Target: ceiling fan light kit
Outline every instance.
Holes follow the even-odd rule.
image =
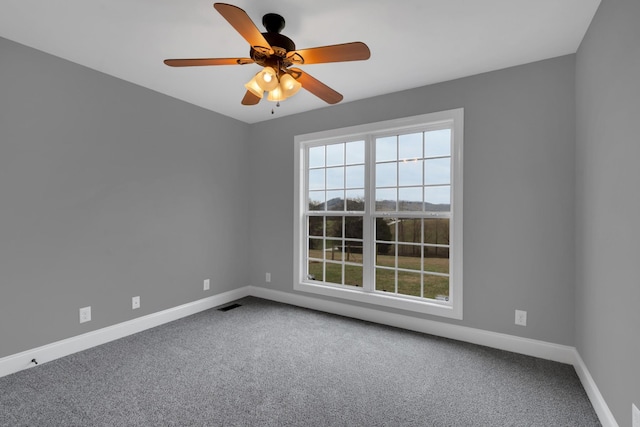
[[[262,97],[263,99],[264,89],[258,84],[257,80],[257,76],[256,74],[249,82],[244,85],[246,89],[254,95],[261,99]]]
[[[280,86],[277,86],[276,88],[269,92],[267,99],[269,101],[278,102],[283,101],[286,99]]]
[[[356,42],[297,50],[293,41],[280,33],[285,26],[284,17],[274,13],[265,14],[262,20],[267,32],[261,33],[243,9],[224,3],[215,3],[214,7],[250,45],[250,58],[207,58],[185,59],[168,59],[163,62],[172,67],[225,65],[242,65],[254,63],[263,68],[244,86],[247,90],[242,101],[242,105],[256,105],[264,96],[264,92],[268,92],[267,100],[279,103],[296,94],[302,87],[329,104],[335,104],[344,99],[342,95],[300,69],[290,67],[297,65],[364,60],[370,57],[369,47],[361,42]]]
[[[272,67],[266,66],[255,76],[256,82],[259,87],[264,91],[272,91],[278,87],[279,83],[276,71]]]
[[[294,95],[299,91],[302,86],[300,82],[299,82],[293,77],[289,74],[284,74],[280,80],[280,86],[284,96],[288,98]]]

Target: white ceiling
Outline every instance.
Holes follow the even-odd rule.
[[[261,23],[264,13],[274,12],[283,15],[287,23],[282,33],[293,39],[298,49],[356,41],[366,42],[371,51],[371,59],[364,61],[300,66],[308,73],[344,95],[343,103],[576,52],[601,0],[259,0],[227,0],[246,11],[260,30],[265,31]],[[328,106],[305,90],[281,103],[274,116],[270,113],[275,104],[264,99],[256,106],[242,106],[240,102],[245,92],[244,84],[258,71],[258,65],[174,68],[164,65],[162,61],[167,58],[225,57],[248,57],[249,45],[213,7],[213,0],[0,0],[0,36],[242,121],[252,123]]]

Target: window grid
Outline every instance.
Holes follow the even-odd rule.
[[[414,297],[449,300],[449,267],[446,273],[434,271],[431,265],[424,265],[429,247],[438,256],[438,250],[433,248],[442,247],[449,251],[449,244],[436,246],[424,243],[424,232],[422,219],[419,228],[414,225],[414,241],[410,242],[400,236],[398,228],[403,221],[414,221],[429,215],[425,194],[428,188],[448,188],[450,201],[451,169],[451,137],[449,129],[447,152],[429,156],[426,149],[429,130],[425,131],[376,137],[372,146],[375,154],[375,204],[374,215],[376,223],[375,236],[376,255],[374,264],[375,272],[375,290]],[[435,161],[445,160],[448,164],[447,173],[433,184],[428,183],[427,176],[428,167]],[[396,236],[395,240],[386,244],[377,237],[381,231],[379,225],[392,220],[393,227],[392,236]],[[446,281],[446,290],[431,290],[425,295],[426,278],[433,282],[435,277],[441,277],[440,283]],[[380,247],[392,248],[393,264],[388,259],[381,263],[380,260],[389,256],[380,253]],[[404,202],[403,193],[409,194],[407,190],[418,189],[419,196]],[[418,168],[413,167],[414,177],[405,177],[402,173],[411,172],[410,168],[402,166],[416,164]],[[380,173],[388,173],[392,170],[396,174],[390,182],[388,176],[379,177]],[[390,200],[378,196],[382,194],[387,196],[396,195]],[[389,215],[394,215],[403,213],[402,217],[389,218]],[[435,216],[450,216],[446,211]],[[420,236],[419,242],[415,240],[416,235]],[[403,142],[407,143],[403,151]],[[411,214],[410,218],[403,217]],[[409,146],[413,142],[414,148]],[[418,142],[419,148],[415,149]]]
[[[306,247],[296,249],[300,262],[294,269],[295,276],[294,289],[462,319],[462,218],[462,109],[388,122],[390,130],[393,122],[402,123],[399,131],[375,131],[384,128],[375,123],[372,131],[363,126],[296,137],[301,157],[296,156],[296,164],[300,166],[300,185],[296,184],[301,217],[296,222],[296,241],[303,243]],[[355,161],[347,148],[353,141],[360,146],[359,158]],[[348,235],[347,221],[357,222],[359,231],[356,236]],[[393,224],[385,237],[377,227],[380,221]],[[321,232],[312,232],[311,221],[321,222]],[[385,138],[388,145],[380,150],[385,156],[379,156],[378,142]],[[379,253],[379,246],[390,248],[387,253]],[[333,231],[337,219],[340,233]],[[357,280],[353,280],[353,269],[357,269]],[[342,138],[348,132],[357,137]],[[317,275],[309,275],[310,270],[315,268]],[[388,168],[383,176],[381,168]]]
[[[308,180],[311,184],[313,174],[316,181],[310,187],[308,194],[316,196],[307,198],[307,252],[306,275],[307,279],[325,283],[363,287],[362,272],[363,268],[362,251],[364,244],[362,233],[362,217],[364,209],[364,175],[365,171],[364,154],[364,141],[352,141],[310,147],[308,157],[316,156],[309,159]],[[357,153],[359,145],[362,151],[361,156]],[[322,225],[318,227],[320,221]]]
[[[339,143],[310,147],[306,155],[308,159],[312,157],[309,153],[322,151],[323,160],[319,163],[317,154],[312,162],[308,162],[307,182],[309,186],[307,193],[307,209],[314,211],[364,211],[364,198],[365,192],[364,181],[365,166],[364,158],[359,162],[349,162],[348,153],[351,146],[361,145],[364,152],[364,141],[352,141],[354,142]],[[329,157],[327,147],[342,147],[342,164]],[[333,185],[329,181],[327,171],[331,172],[342,168],[341,185]],[[362,182],[361,186],[353,184],[354,178],[349,176],[347,172],[356,172],[361,168]],[[333,200],[333,206],[327,204]],[[335,154],[335,149],[331,151]],[[341,200],[336,203],[336,199]]]
[[[447,232],[442,238],[448,243],[430,243],[425,238],[426,230],[424,221],[439,221],[432,218],[400,218],[376,217],[377,224],[390,220],[393,227],[391,234],[396,238],[386,239],[379,239],[380,226],[376,226],[376,235],[375,239],[376,249],[376,260],[375,264],[376,272],[383,271],[398,271],[394,275],[393,290],[388,289],[388,286],[376,282],[376,291],[400,293],[399,289],[400,285],[398,273],[421,273],[418,284],[418,289],[410,292],[408,296],[437,299],[448,301],[449,292],[438,291],[436,287],[427,293],[425,289],[427,278],[442,282],[447,281],[447,288],[450,275],[450,269],[449,265],[444,271],[436,271],[443,268],[438,255],[438,251],[445,251],[447,256],[441,260],[450,263],[449,256],[450,245]],[[413,236],[421,236],[419,241],[409,241],[399,228],[404,221],[414,222],[410,229],[414,231]],[[393,258],[393,264],[380,262],[380,246],[388,246],[392,248]],[[410,256],[416,257],[417,265],[413,267],[401,264],[401,258],[402,252],[414,252]],[[428,251],[435,252],[435,257],[428,257]],[[438,240],[436,222],[436,241]],[[442,217],[441,221],[448,219]]]
[[[351,143],[340,142],[308,148],[308,193],[306,273],[307,279],[324,283],[362,287],[374,292],[386,292],[411,297],[448,299],[449,291],[436,295],[424,292],[427,275],[446,279],[448,284],[449,274],[436,271],[424,263],[429,248],[445,247],[448,253],[449,246],[428,244],[424,240],[424,227],[422,218],[429,213],[425,201],[425,188],[450,188],[451,180],[450,170],[451,154],[428,156],[425,150],[427,131],[369,138],[366,143],[357,141],[365,152],[361,162],[348,162],[347,149]],[[361,212],[367,211],[364,201],[350,199],[347,195],[349,189],[361,190],[364,195],[364,175],[360,186],[352,186],[354,179],[347,177],[347,171],[359,171],[363,176],[366,168],[365,157],[368,149],[376,159],[374,163],[374,191],[377,196],[379,190],[391,190],[396,196],[391,200],[380,200],[376,195],[374,213],[376,225],[371,244],[375,246],[373,260],[365,260],[364,253],[365,239],[362,231],[364,222]],[[426,183],[429,160],[448,160],[448,176],[433,184]],[[413,241],[409,241],[399,234],[405,221],[413,222]],[[420,196],[407,202],[403,202],[402,195],[404,189],[417,189]],[[363,269],[367,265],[374,270],[372,283],[367,287],[363,281]],[[395,240],[379,240],[378,235],[386,224]],[[356,235],[349,235],[349,224],[359,226],[359,230]],[[395,176],[389,181],[383,182],[388,176],[380,175],[393,169]],[[322,234],[317,236],[317,226],[312,224],[322,221]],[[414,148],[408,150],[402,146],[405,141],[413,142]],[[412,216],[407,218],[396,215],[406,212]],[[391,257],[382,249],[391,250]],[[381,211],[380,202],[387,206]],[[389,213],[398,217],[389,219]],[[342,216],[331,216],[338,213],[346,214]],[[335,232],[336,223],[341,231]],[[447,212],[440,212],[440,216],[446,216]],[[419,150],[415,146],[416,140],[419,144]],[[419,166],[402,167],[407,164]],[[386,222],[392,221],[393,228]]]

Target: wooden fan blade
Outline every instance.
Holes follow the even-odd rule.
[[[261,99],[261,98],[249,91],[247,91],[241,102],[242,105],[254,105],[258,104]]]
[[[253,48],[259,51],[264,51],[271,55],[274,52],[270,45],[256,26],[244,10],[236,6],[223,3],[214,3],[214,7],[231,25]]]
[[[334,45],[298,50],[288,53],[287,58],[291,59],[293,63],[302,64],[309,64],[365,60],[370,58],[370,51],[367,45],[361,42],[354,42],[342,44]]]
[[[249,64],[255,62],[250,58],[195,58],[191,59],[168,59],[164,60],[164,63],[169,66],[176,67],[201,66],[235,65],[240,65]]]
[[[302,86],[305,89],[326,102],[330,104],[335,104],[339,102],[343,99],[343,95],[332,89],[323,83],[308,74],[297,68],[290,68],[291,73]]]

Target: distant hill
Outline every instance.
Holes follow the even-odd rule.
[[[399,201],[399,206],[401,211],[422,211],[422,202]],[[428,212],[446,212],[450,210],[450,204],[440,204],[424,203],[424,210]],[[344,200],[340,198],[333,198],[327,202],[327,210],[336,211],[341,211],[344,207]],[[395,211],[395,201],[385,200],[380,202],[376,202],[377,207],[381,208],[382,211]],[[349,201],[349,210],[364,210],[364,201]]]

